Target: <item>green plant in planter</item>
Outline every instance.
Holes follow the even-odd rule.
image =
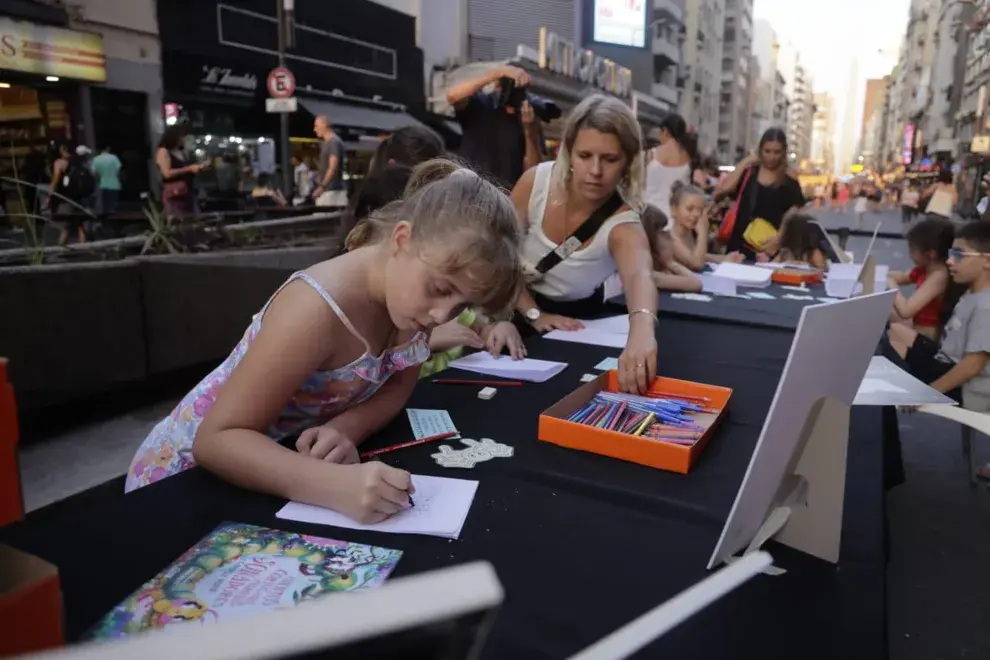
[[[175,254],[182,251],[182,247],[175,238],[177,231],[173,222],[173,218],[165,214],[163,210],[152,204],[148,204],[143,210],[150,227],[145,233],[145,241],[139,254]]]

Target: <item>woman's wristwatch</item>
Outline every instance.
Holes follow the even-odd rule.
[[[541,313],[540,309],[537,307],[533,307],[525,311],[524,317],[531,323],[533,323],[540,319]]]

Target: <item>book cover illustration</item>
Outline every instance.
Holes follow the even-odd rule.
[[[89,636],[99,638],[114,638],[191,622],[208,623],[291,606],[336,592],[373,588],[381,585],[392,571],[402,555],[401,551],[281,531],[248,524],[225,522],[115,608],[95,625]]]

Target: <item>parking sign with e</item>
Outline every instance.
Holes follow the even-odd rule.
[[[267,79],[267,86],[270,96],[274,98],[285,98],[293,95],[295,88],[295,79],[290,70],[284,67],[277,67],[271,71]]]

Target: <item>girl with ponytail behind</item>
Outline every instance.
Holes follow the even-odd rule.
[[[231,355],[187,395],[144,441],[128,470],[126,490],[133,490],[198,464],[241,487],[334,509],[360,522],[377,522],[411,505],[412,484],[408,473],[378,462],[360,464],[356,447],[401,412],[416,382],[420,364],[430,356],[426,333],[470,305],[497,313],[514,301],[519,284],[518,236],[514,207],[502,191],[472,172],[440,159],[415,167],[404,197],[373,212],[347,239],[351,251],[291,276],[255,317]],[[281,446],[278,441],[299,433],[294,450]]]

